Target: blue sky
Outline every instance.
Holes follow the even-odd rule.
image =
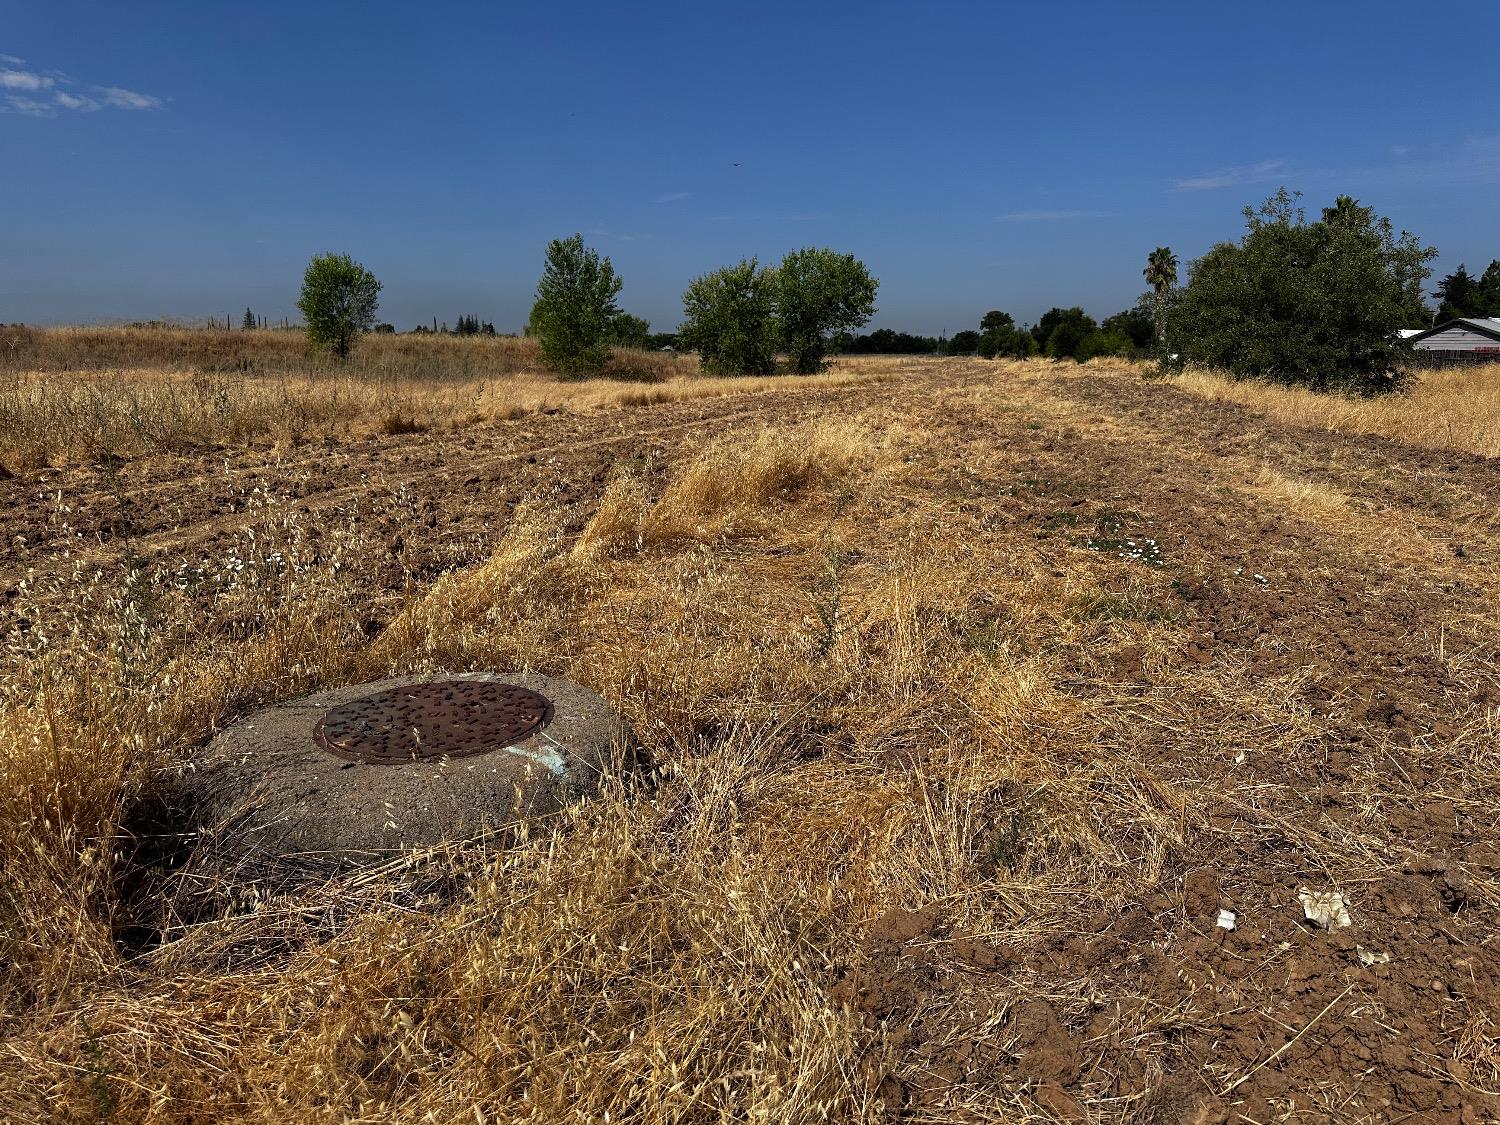
[[[1145,254],[1165,242],[1187,260],[1240,230],[1239,209],[1286,183],[1313,209],[1348,191],[1440,249],[1439,272],[1500,257],[1500,7],[1486,2],[1439,20],[1408,3],[835,3],[383,3],[0,2],[0,321],[55,322],[292,312],[303,265],[321,249],[352,253],[385,282],[381,315],[401,326],[471,312],[513,331],[524,323],[547,239],[580,231],[626,279],[621,304],[666,330],[680,317],[680,293],[691,276],[750,255],[771,261],[795,246],[825,245],[859,254],[882,281],[876,325],[952,334],[997,307],[1029,321],[1056,303],[1108,316],[1136,299]]]

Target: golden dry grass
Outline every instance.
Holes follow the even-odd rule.
[[[488,337],[427,334],[371,334],[363,336],[347,360],[341,361],[326,351],[312,349],[300,330],[263,330],[241,331],[163,327],[44,327],[0,326],[0,370],[64,372],[148,369],[217,374],[339,374],[388,379],[489,379],[545,371],[536,340],[522,337]],[[697,365],[692,356],[617,348],[605,370],[612,377],[650,380],[696,373]]]
[[[1296,841],[1312,866],[1359,879],[1387,858],[1366,831],[1331,833],[1287,814],[1276,783],[1234,763],[1323,758],[1327,731],[1299,697],[1300,675],[1262,676],[1230,659],[1213,669],[1173,663],[1192,638],[1172,570],[1122,565],[1107,551],[1038,538],[970,511],[976,499],[1032,489],[1042,515],[1090,521],[1125,500],[1062,490],[1090,466],[1070,453],[1098,412],[1047,392],[1052,364],[976,365],[930,409],[892,395],[885,408],[695,441],[657,482],[622,465],[581,528],[544,503],[521,507],[482,562],[404,591],[401,607],[372,639],[358,585],[385,532],[351,520],[313,526],[290,515],[271,536],[241,538],[220,570],[184,582],[171,561],[22,584],[18,608],[36,623],[5,652],[0,721],[0,1120],[464,1122],[872,1122],[900,1119],[881,1077],[895,1068],[904,1027],[874,1028],[833,995],[871,920],[894,908],[940,907],[953,932],[1051,949],[1162,889],[1194,839],[1221,834]],[[325,686],[411,671],[528,668],[578,679],[620,708],[664,771],[649,794],[614,788],[552,823],[501,839],[462,842],[235,916],[186,924],[166,916],[169,942],[142,954],[114,944],[122,916],[133,913],[123,826],[129,807],[219,726],[254,706]],[[1101,993],[1100,975],[1025,970],[990,1009],[960,1013],[921,1050],[1006,1046],[1013,1006],[1041,996],[1075,1025],[1111,1018],[1101,1034],[1160,1081],[1164,1054],[1198,1018],[1191,1005]],[[984,1071],[907,1120],[1044,1120],[1028,1085]],[[1273,469],[1229,480],[1320,520],[1344,512],[1338,491]],[[1091,1077],[1090,1109],[1100,1121],[1140,1120],[1144,1102]],[[1141,695],[1111,682],[1112,659],[1126,649],[1166,687]],[[1375,759],[1344,790],[1373,808],[1391,800],[1392,780]],[[1498,1055],[1493,1029],[1476,1014],[1463,1034],[1477,1073]],[[1486,778],[1500,710],[1462,735]],[[832,378],[877,379],[909,364],[856,361]],[[1215,1088],[1236,1079],[1208,1060]]]
[[[1500,457],[1500,363],[1420,371],[1412,387],[1404,393],[1375,398],[1323,394],[1259,381],[1235,380],[1214,371],[1191,370],[1175,378],[1173,383],[1200,397],[1238,403],[1284,422],[1342,432],[1376,434],[1406,443],[1438,449],[1460,450],[1488,457]]]
[[[884,1041],[831,999],[832,968],[874,912],[943,900],[972,932],[1053,925],[1062,886],[1117,903],[1156,874],[1176,833],[1181,801],[1145,782],[1081,801],[1100,773],[1127,776],[1123,763],[1066,764],[1037,732],[1066,730],[1074,722],[1032,640],[1095,628],[1074,611],[1078,589],[1034,574],[1001,547],[957,542],[925,505],[893,509],[918,439],[859,417],[785,428],[707,446],[654,497],[629,477],[616,482],[581,535],[564,535],[548,510],[524,510],[487,564],[441,579],[365,647],[337,575],[363,549],[354,532],[315,558],[295,528],[278,544],[245,544],[244,559],[264,560],[274,545],[286,570],[246,566],[243,581],[204,600],[148,574],[79,580],[69,615],[13,654],[0,711],[0,804],[7,1051],[0,1058],[0,1117],[114,1117],[122,1120],[683,1121],[876,1121],[886,1116],[875,1082]],[[322,684],[415,669],[537,665],[593,685],[622,708],[671,775],[649,800],[616,791],[569,814],[562,826],[486,853],[436,857],[464,875],[459,900],[412,911],[397,895],[399,870],[370,885],[340,885],[247,918],[189,928],[148,958],[126,961],[110,939],[119,897],[118,823],[130,799],[228,714]],[[1002,882],[985,875],[996,793],[1022,795],[1035,820]],[[361,904],[355,921],[328,929],[330,902]],[[1002,631],[990,621],[995,599],[1011,608]]]
[[[317,438],[446,431],[558,410],[582,412],[765,390],[778,384],[775,378],[699,378],[695,356],[618,349],[602,379],[562,381],[543,370],[536,344],[530,339],[432,336],[371,336],[363,339],[348,366],[307,352],[300,334],[277,331],[241,332],[176,329],[0,329],[0,468],[16,471],[108,458],[254,444],[293,446]],[[887,368],[866,364],[821,377],[828,385],[882,374]]]

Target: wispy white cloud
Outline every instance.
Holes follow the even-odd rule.
[[[25,68],[25,59],[0,53],[0,98],[0,111],[36,117],[57,117],[60,111],[77,112],[93,112],[105,108],[139,111],[160,109],[166,104],[161,98],[120,87],[83,85],[58,72],[43,73]]]
[[[1295,185],[1319,196],[1330,189],[1355,195],[1384,187],[1437,187],[1500,183],[1500,134],[1471,134],[1464,137],[1393,146],[1386,150],[1385,159],[1365,164],[1298,167],[1293,177],[1283,161],[1271,161],[1223,173],[1178,182],[1173,191],[1190,191],[1295,178]]]
[[[643,233],[619,231],[601,227],[592,227],[585,232],[592,238],[602,241],[631,242],[649,240],[656,236],[651,233]]]
[[[1098,210],[1061,210],[1034,209],[1008,212],[996,217],[995,221],[1003,223],[1025,223],[1107,218],[1115,216],[1113,212]]]
[[[74,95],[64,91],[57,91],[54,95],[54,103],[57,107],[84,112],[91,112],[101,108],[100,103],[93,99],[83,96]]]
[[[1177,180],[1171,189],[1175,192],[1211,190],[1263,182],[1276,178],[1285,172],[1287,163],[1283,160],[1266,160],[1254,164],[1225,169],[1217,172]]]
[[[0,89],[28,91],[40,91],[54,86],[53,78],[30,71],[6,68],[0,70]],[[15,60],[18,64],[21,60]]]
[[[56,111],[51,103],[25,96],[11,95],[6,98],[0,111],[10,112],[26,116],[43,117],[55,116]]]
[[[691,197],[693,193],[685,191],[680,191],[662,194],[655,199],[656,204],[664,204],[682,201]]]
[[[104,87],[99,91],[103,96],[106,105],[116,108],[131,110],[151,110],[161,108],[163,103],[160,98],[117,87]]]

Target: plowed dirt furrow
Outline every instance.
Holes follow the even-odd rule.
[[[97,519],[99,506],[135,505],[143,496],[151,501],[144,529],[134,519],[128,537],[112,533],[103,541],[73,538],[39,542],[19,556],[10,540],[0,560],[0,584],[8,586],[28,575],[43,577],[80,567],[86,570],[115,563],[128,553],[149,560],[248,526],[266,523],[289,511],[324,514],[378,491],[411,489],[425,495],[440,495],[457,481],[485,477],[506,466],[535,463],[626,445],[646,446],[663,438],[707,435],[742,426],[821,414],[832,408],[847,410],[880,399],[880,384],[755,393],[749,404],[740,396],[636,408],[603,416],[601,422],[572,416],[546,416],[490,442],[501,447],[491,453],[473,435],[452,435],[417,446],[421,460],[415,465],[394,460],[405,453],[408,443],[370,452],[363,466],[340,465],[332,473],[319,473],[316,459],[281,464],[271,470],[250,470],[264,498],[260,507],[240,508],[246,494],[232,491],[248,477],[198,473],[172,488],[173,496],[161,496],[162,484],[146,485],[141,494],[122,486],[119,492],[95,490],[80,497],[64,496],[75,519]],[[235,505],[231,511],[194,518],[192,512],[217,503]]]

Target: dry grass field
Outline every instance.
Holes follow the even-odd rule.
[[[1442,440],[1436,401],[1479,401],[1491,372],[1362,413],[1199,377],[1160,383],[1112,365],[870,359],[825,377],[736,384],[556,384],[522,367],[407,387],[392,427],[378,390],[355,389],[312,422],[261,414],[264,392],[309,401],[382,378],[259,371],[201,375],[160,359],[38,376],[16,369],[0,396],[0,638],[0,1119],[19,1121],[508,1122],[1485,1121],[1500,1111],[1500,846],[1500,466],[1468,414]],[[170,877],[150,866],[171,823],[152,797],[217,729],[263,703],[405,671],[525,668],[580,680],[621,709],[662,769],[651,790],[616,788],[546,824],[451,846],[219,918],[175,913]],[[185,405],[160,435],[115,417],[229,378],[224,409]],[[1353,925],[1331,933],[1305,923],[1298,891],[1343,893]],[[67,427],[62,400],[95,383],[94,422]]]
[[[1321,394],[1265,383],[1233,380],[1212,372],[1190,371],[1175,381],[1186,390],[1208,398],[1236,402],[1285,422],[1349,433],[1377,434],[1402,442],[1437,449],[1463,450],[1487,457],[1500,457],[1500,362],[1472,367],[1456,367],[1422,372],[1408,392],[1399,395],[1367,399]]]
[[[293,332],[166,329],[0,328],[0,467],[14,470],[163,451],[200,452],[216,446],[254,444],[291,448],[310,439],[448,429],[566,409],[583,410],[724,393],[731,384],[697,378],[697,361],[691,356],[617,349],[603,378],[583,384],[560,382],[544,370],[534,339],[437,336],[368,336],[343,365],[326,354],[308,352],[303,335]]]

